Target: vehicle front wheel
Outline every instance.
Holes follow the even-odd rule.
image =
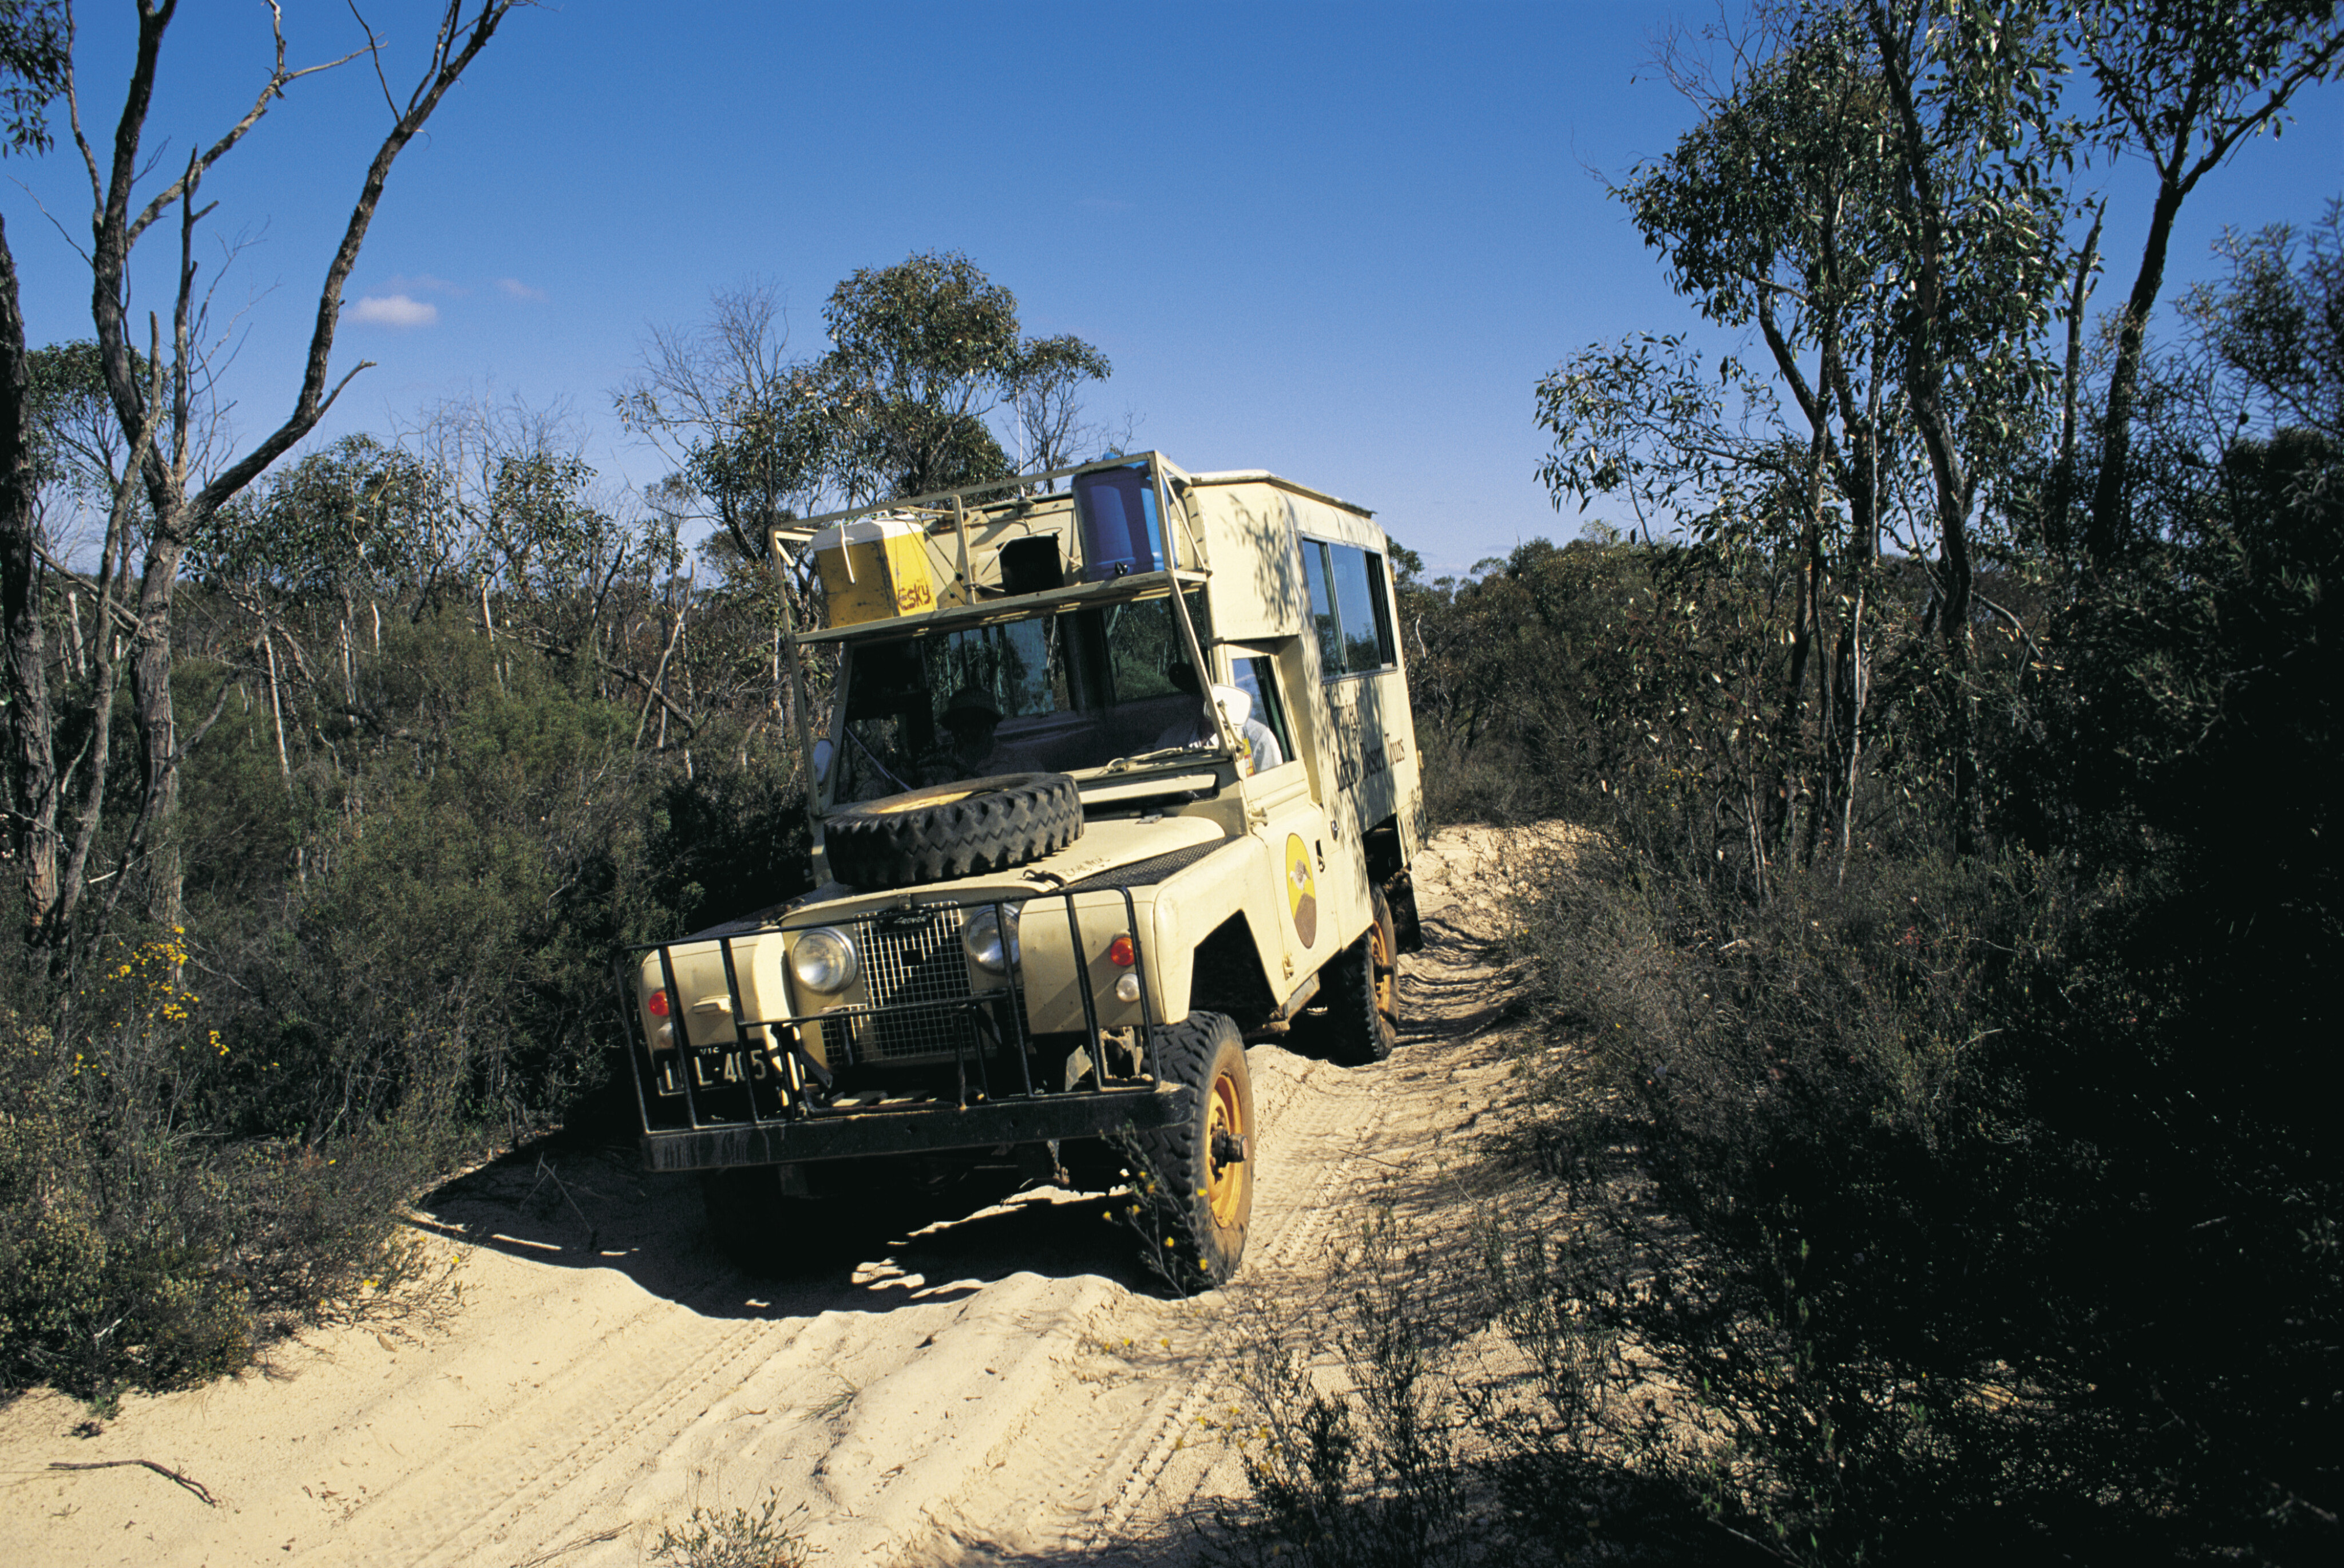
[[[1164,1270],[1177,1285],[1201,1288],[1222,1285],[1236,1273],[1244,1254],[1253,1195],[1254,1110],[1244,1041],[1235,1023],[1222,1014],[1197,1013],[1182,1023],[1157,1027],[1153,1037],[1162,1075],[1194,1090],[1192,1113],[1179,1124],[1143,1134],[1137,1141],[1146,1169],[1135,1173],[1141,1199],[1153,1209],[1153,1245],[1162,1248]]]
[[[1324,1037],[1330,1058],[1342,1065],[1359,1066],[1386,1059],[1398,1042],[1397,946],[1392,915],[1381,890],[1371,890],[1371,924],[1365,934],[1329,965],[1324,972],[1329,1000]]]

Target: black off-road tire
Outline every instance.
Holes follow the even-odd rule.
[[[1321,1034],[1329,1057],[1340,1065],[1362,1066],[1386,1059],[1397,1044],[1399,1028],[1396,960],[1398,947],[1392,914],[1380,889],[1371,889],[1371,922],[1369,930],[1323,970],[1328,1006]]]
[[[1188,1086],[1195,1093],[1191,1116],[1177,1125],[1140,1134],[1137,1142],[1145,1168],[1134,1172],[1139,1199],[1153,1209],[1152,1245],[1164,1254],[1154,1261],[1179,1286],[1191,1289],[1222,1285],[1236,1274],[1243,1258],[1253,1198],[1254,1110],[1244,1040],[1234,1021],[1220,1014],[1195,1013],[1182,1023],[1157,1027],[1153,1035],[1160,1072],[1167,1080]]]
[[[830,815],[824,827],[830,870],[839,880],[860,889],[881,890],[1006,870],[1062,849],[1078,838],[1083,828],[1080,800],[1075,780],[1062,774],[1028,774],[957,782],[847,806]]]

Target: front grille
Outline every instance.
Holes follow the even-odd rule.
[[[924,925],[906,927],[870,919],[856,922],[853,936],[864,956],[868,1005],[884,1009],[914,1004],[951,1002],[972,994],[959,937],[965,914],[958,908],[934,908]],[[965,1008],[931,1007],[864,1020],[857,1030],[857,1054],[866,1059],[886,1060],[953,1054],[957,1047],[975,1044]]]

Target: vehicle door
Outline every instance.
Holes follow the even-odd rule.
[[[1274,945],[1263,939],[1264,955],[1281,1000],[1340,946],[1335,922],[1323,917],[1330,824],[1323,795],[1329,784],[1312,752],[1316,739],[1287,698],[1294,688],[1285,673],[1301,663],[1297,640],[1287,639],[1283,649],[1277,644],[1225,644],[1226,681],[1252,696],[1252,717],[1261,728],[1252,738],[1256,769],[1241,781],[1248,834],[1264,844],[1278,881],[1278,899],[1267,917],[1278,933]],[[1257,938],[1266,936],[1256,916]]]

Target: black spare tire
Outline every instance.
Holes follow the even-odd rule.
[[[1081,835],[1081,804],[1075,780],[1062,774],[1027,774],[961,781],[851,805],[834,812],[825,824],[825,838],[832,875],[851,885],[876,891],[1009,869],[1062,849]]]

